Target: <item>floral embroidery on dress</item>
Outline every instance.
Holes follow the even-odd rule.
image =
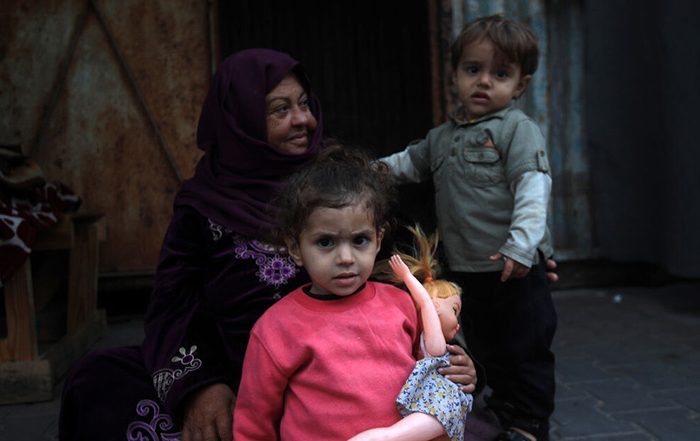
[[[225,233],[230,235],[231,230],[221,225],[217,224],[208,218],[209,230],[212,232],[213,240],[217,241],[221,239]]]
[[[234,239],[234,244],[236,256],[241,259],[253,259],[260,270],[256,273],[260,281],[276,288],[286,283],[299,272],[298,268],[287,253],[286,248],[272,246],[256,240],[249,240],[237,235]]]
[[[256,273],[260,281],[268,285],[277,288],[285,284],[298,273],[298,269],[284,247],[276,247],[257,240],[249,240],[239,235],[233,236],[234,250],[237,258],[242,259],[253,259],[259,269]],[[208,226],[214,241],[219,241],[223,236],[232,234],[231,230],[208,219]],[[280,298],[279,294],[275,294],[275,298]]]
[[[153,375],[153,384],[160,400],[165,401],[168,393],[174,382],[180,379],[189,373],[200,368],[203,362],[194,356],[198,346],[192,345],[188,351],[183,346],[178,349],[179,354],[172,357],[170,362],[177,363],[183,366],[175,369],[166,368],[156,371]]]
[[[166,432],[173,428],[173,421],[170,415],[166,413],[161,413],[159,405],[151,400],[145,399],[138,402],[136,409],[136,413],[142,417],[150,417],[150,421],[142,421],[138,420],[130,423],[127,428],[126,437],[128,441],[179,441],[181,438],[181,432]]]

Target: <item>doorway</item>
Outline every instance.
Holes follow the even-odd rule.
[[[367,148],[379,157],[401,150],[411,141],[425,136],[432,124],[431,69],[428,1],[381,0],[280,2],[268,0],[220,1],[219,10],[222,58],[243,48],[268,47],[286,52],[302,62],[323,105],[325,133],[347,143]],[[432,183],[401,185],[400,192],[399,223],[420,222],[428,232],[435,228]]]

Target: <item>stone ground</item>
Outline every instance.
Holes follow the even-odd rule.
[[[692,281],[647,287],[560,289],[553,293],[560,321],[553,348],[557,357],[557,386],[556,409],[551,421],[551,441],[700,441],[700,282]],[[53,401],[38,403],[0,406],[0,440],[15,441],[40,441],[56,439],[60,389],[59,383]],[[142,336],[140,317],[110,318],[109,332],[97,345],[108,346],[138,343]],[[474,421],[471,439],[484,439],[495,430],[480,421]]]

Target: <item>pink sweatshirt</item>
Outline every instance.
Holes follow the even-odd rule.
[[[409,294],[390,285],[368,282],[363,290],[347,298],[331,300],[319,300],[309,297],[299,288],[275,304],[261,317],[253,328],[245,358],[241,383],[234,415],[234,441],[258,440],[307,441],[313,440],[343,441],[366,429],[390,425],[402,418],[394,405],[395,398],[414,367],[418,348],[417,314]]]

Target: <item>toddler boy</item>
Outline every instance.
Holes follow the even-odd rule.
[[[400,182],[418,182],[433,178],[437,220],[450,272],[463,289],[462,319],[468,344],[476,359],[482,362],[492,394],[486,401],[497,416],[504,430],[496,439],[515,441],[548,440],[548,421],[554,406],[554,356],[550,349],[556,325],[556,317],[544,268],[544,253],[550,257],[546,220],[551,181],[544,137],[536,123],[511,104],[525,92],[538,64],[538,45],[533,32],[523,24],[498,15],[480,18],[466,25],[451,46],[453,77],[461,106],[449,121],[431,130],[423,140],[383,159]]]

